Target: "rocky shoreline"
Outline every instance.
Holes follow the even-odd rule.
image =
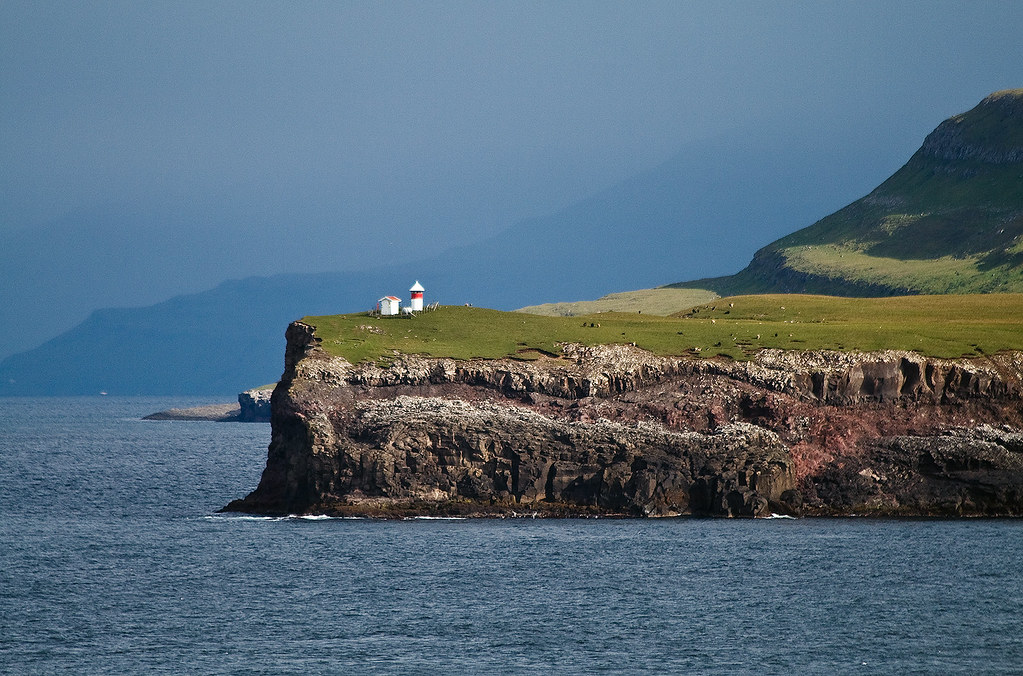
[[[655,356],[631,346],[565,346],[563,355],[530,361],[433,359],[397,354],[389,366],[351,364],[322,350],[312,327],[296,322],[287,331],[286,370],[272,397],[272,438],[262,479],[254,492],[224,510],[272,514],[308,513],[392,517],[420,515],[659,516],[873,515],[884,516],[1022,516],[1023,508],[1023,353],[1010,353],[970,359],[940,360],[900,351],[862,353],[763,351],[748,362]]]
[[[270,398],[272,393],[272,388],[263,387],[248,390],[238,394],[238,403],[226,403],[184,408],[174,408],[157,412],[144,416],[143,420],[164,421],[168,420],[177,421],[240,422],[270,422],[271,416]]]
[[[157,412],[144,416],[142,420],[161,421],[195,421],[218,422],[240,422],[241,407],[235,403],[223,403],[195,407],[179,408],[173,408]]]

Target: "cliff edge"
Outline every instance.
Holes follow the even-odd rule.
[[[307,513],[383,516],[465,514],[765,516],[769,514],[848,515],[1023,516],[1023,353],[1013,352],[972,359],[934,359],[903,351],[859,353],[762,350],[750,361],[656,356],[630,345],[565,346],[562,354],[529,361],[507,359],[461,360],[395,354],[390,364],[353,364],[322,349],[313,327],[296,321],[287,330],[286,369],[272,396],[272,435],[266,467],[256,490],[224,510],[272,514]]]

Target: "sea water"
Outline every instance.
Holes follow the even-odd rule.
[[[204,403],[192,399],[98,398],[0,399],[0,673],[92,673],[312,674],[589,673],[1023,673],[1023,522],[1014,520],[700,519],[634,520],[373,520],[217,515],[217,508],[254,488],[264,465],[269,424],[142,421],[141,416],[160,409]]]

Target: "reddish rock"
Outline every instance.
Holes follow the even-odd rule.
[[[285,373],[272,398],[273,436],[263,477],[256,491],[226,509],[270,513],[314,512],[395,515],[414,513],[501,513],[758,516],[774,511],[808,514],[952,514],[1017,515],[1023,513],[1020,479],[1023,355],[1016,353],[966,360],[929,359],[909,352],[844,353],[764,351],[748,362],[653,356],[633,346],[566,346],[563,355],[530,361],[431,359],[397,354],[390,366],[354,365],[324,353],[310,327],[298,322],[289,327]]]

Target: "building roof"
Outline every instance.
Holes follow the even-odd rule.
[[[377,301],[379,302],[383,302],[381,301],[388,300],[394,302],[400,302],[401,299],[397,297],[393,296],[384,296]]]
[[[410,289],[411,292],[421,292],[425,291],[424,287],[417,280],[413,286]]]

